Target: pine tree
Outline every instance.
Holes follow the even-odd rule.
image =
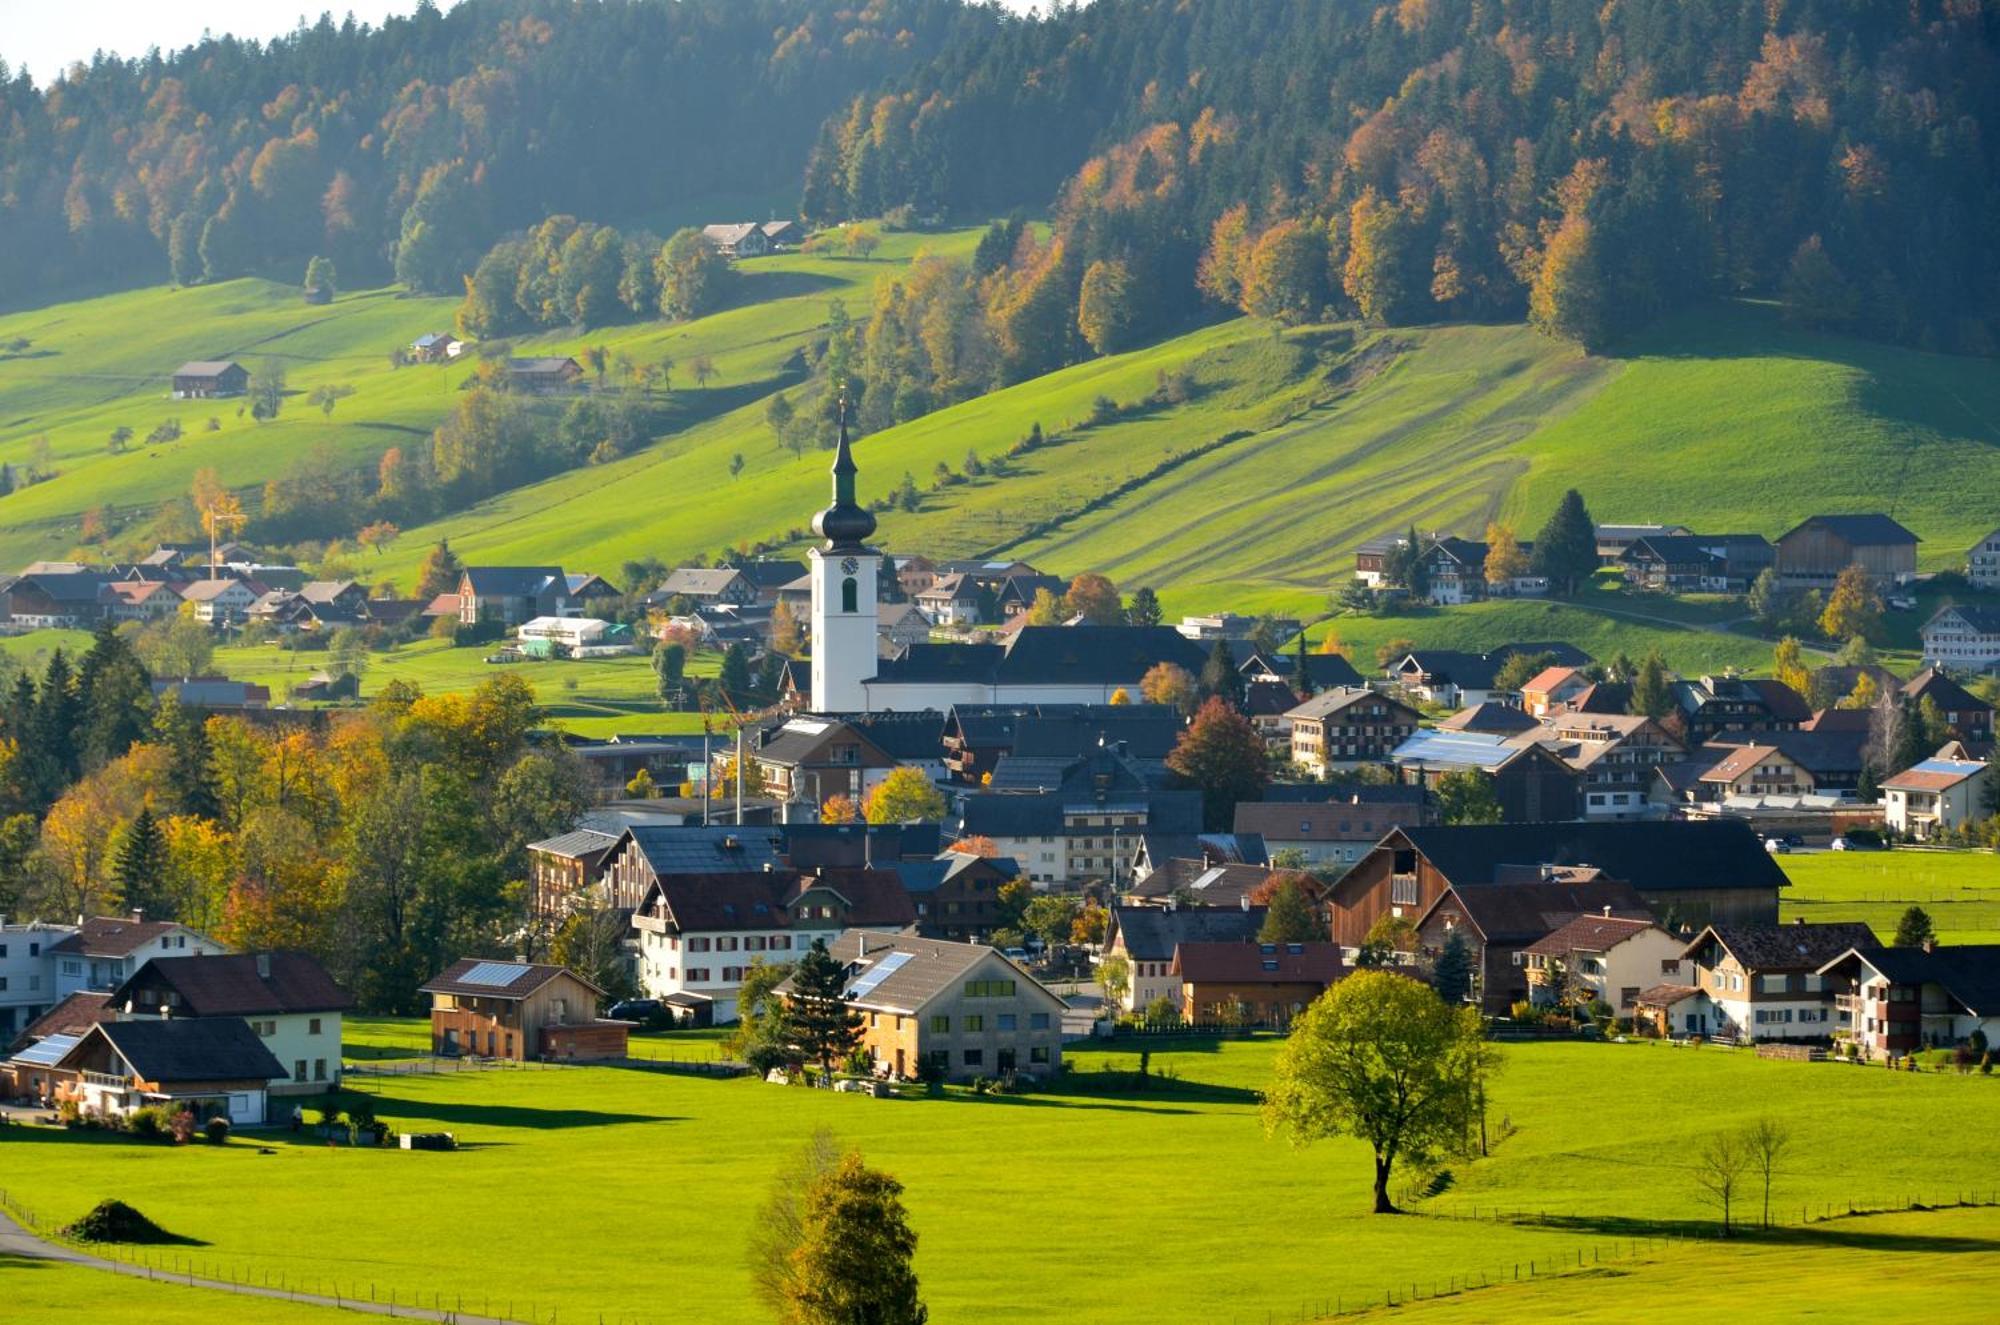
[[[1157,594],[1149,587],[1142,586],[1134,591],[1126,609],[1126,618],[1131,625],[1148,627],[1160,624],[1163,614]]]
[[[1935,939],[1935,928],[1932,920],[1922,907],[1912,904],[1900,917],[1891,946],[1899,948],[1921,948]]]
[[[440,540],[420,565],[416,591],[419,598],[427,601],[439,595],[458,592],[464,568],[446,540]]]
[[[1433,968],[1431,984],[1440,998],[1448,1004],[1454,1005],[1464,1002],[1470,993],[1473,970],[1471,957],[1461,931],[1453,929],[1448,935]]]
[[[113,874],[126,909],[144,911],[149,919],[168,919],[166,884],[168,856],[165,838],[149,806],[144,805],[126,829],[114,860]]]
[[[1295,640],[1296,666],[1293,690],[1304,699],[1310,699],[1316,690],[1308,668],[1307,642],[1306,633],[1302,630]]]
[[[1563,595],[1572,595],[1593,575],[1598,563],[1595,525],[1579,492],[1570,488],[1535,540],[1531,562],[1534,573],[1549,579],[1552,589]]]
[[[752,684],[747,647],[740,641],[734,641],[726,648],[720,668],[718,679],[724,693],[732,703],[740,706],[749,700]]]
[[[849,1007],[843,996],[847,978],[845,966],[829,953],[824,939],[815,939],[792,975],[786,1014],[786,1037],[800,1061],[817,1062],[828,1075],[836,1062],[844,1061],[861,1040],[863,1018]]]
[[[1218,638],[1213,644],[1200,676],[1200,693],[1205,698],[1220,698],[1232,708],[1240,710],[1243,706],[1246,685],[1226,639]]]
[[[1296,878],[1283,878],[1270,897],[1267,912],[1258,934],[1260,943],[1301,943],[1326,939],[1327,932],[1315,912],[1300,881]]]
[[[40,768],[41,789],[47,802],[52,802],[79,775],[81,750],[76,738],[81,716],[72,669],[63,649],[57,648],[51,656],[38,691],[28,746]]]
[[[1630,712],[1658,720],[1666,715],[1672,706],[1672,693],[1669,686],[1666,664],[1656,650],[1647,653],[1631,683],[1631,693],[1628,706]]]

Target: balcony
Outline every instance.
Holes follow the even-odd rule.
[[[114,1090],[124,1090],[129,1088],[132,1084],[129,1078],[118,1075],[85,1070],[80,1073],[82,1081],[86,1084]]]

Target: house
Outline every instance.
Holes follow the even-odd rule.
[[[775,726],[762,727],[746,745],[744,758],[757,767],[767,794],[779,800],[809,806],[814,812],[830,798],[843,795],[858,803],[900,765],[898,761],[882,749],[863,729],[837,719],[802,714]]]
[[[736,258],[761,256],[771,252],[773,242],[759,222],[708,224],[701,229],[702,241],[723,255]]]
[[[234,1127],[257,1127],[267,1123],[268,1082],[289,1076],[285,1068],[243,1019],[232,1017],[97,1022],[77,1040],[54,1066],[75,1075],[70,1095],[85,1112],[121,1118],[143,1107],[160,1105],[191,1110],[202,1118],[223,1117]]]
[[[1309,653],[1301,657],[1296,650],[1288,653],[1282,650],[1268,654],[1253,651],[1239,663],[1239,670],[1250,681],[1280,681],[1296,689],[1309,688],[1313,693],[1336,688],[1362,688],[1368,683],[1345,655],[1337,653]]]
[[[242,395],[247,390],[249,374],[241,365],[232,361],[189,361],[175,371],[172,377],[172,398],[177,399],[205,399]]]
[[[1520,653],[1532,656],[1547,655],[1547,666],[1586,667],[1593,659],[1572,645],[1552,641],[1504,645],[1482,655],[1448,650],[1418,650],[1390,663],[1386,671],[1389,680],[1424,702],[1456,709],[1506,697],[1507,693],[1497,688],[1495,678],[1510,658]]]
[[[947,851],[930,860],[897,860],[891,865],[910,897],[915,914],[916,935],[960,942],[985,942],[1003,920],[998,890],[1021,875],[1019,864],[1005,857],[987,857],[961,851]]]
[[[1332,769],[1382,762],[1416,732],[1423,716],[1415,708],[1365,688],[1336,688],[1317,694],[1285,712],[1290,728],[1291,761],[1315,777],[1323,777]]]
[[[213,711],[229,710],[238,711],[261,710],[268,708],[271,698],[269,688],[261,684],[210,676],[175,679],[155,679],[149,684],[156,699],[172,694],[183,708]]]
[[[1040,885],[1107,879],[1117,886],[1128,874],[1124,848],[1145,832],[1195,833],[1201,825],[1201,796],[1197,791],[1163,789],[1150,766],[1114,744],[1097,747],[1041,776],[1028,772],[1039,789],[967,795],[961,801],[955,831],[957,838],[978,836],[992,839],[1000,854],[1017,859],[1029,878]]]
[[[1428,574],[1428,599],[1438,605],[1454,605],[1485,598],[1487,586],[1483,571],[1489,547],[1484,543],[1451,536],[1433,539],[1420,556]]]
[[[1751,534],[1726,534],[1718,535],[1651,535],[1635,539],[1619,556],[1627,582],[1636,588],[1672,593],[1743,593],[1775,559],[1775,550],[1762,536]]]
[[[2000,945],[1926,945],[1920,948],[1851,947],[1819,968],[1818,974],[1833,992],[1835,1039],[1857,1045],[1870,1059],[1903,1055],[1921,1048],[1957,1046],[1980,1036],[1987,1045],[2000,1041]]]
[[[1054,1075],[1061,1067],[1063,1014],[1069,1005],[990,946],[857,931],[829,941],[827,950],[847,967],[848,981],[843,1000],[864,1018],[860,1048],[872,1059],[876,1075],[902,1081],[926,1073],[951,1082],[1022,1074],[1039,1079]],[[789,981],[778,988],[785,995],[793,993]]]
[[[1563,707],[1593,684],[1581,668],[1554,666],[1542,670],[1522,685],[1521,693],[1522,707],[1533,718],[1543,718]]]
[[[227,953],[232,950],[176,922],[148,922],[137,911],[130,917],[89,917],[64,938],[43,950],[55,961],[53,988],[58,1000],[78,991],[110,991],[123,983],[144,964],[156,958]]]
[[[1421,798],[1391,801],[1364,800],[1359,794],[1336,797],[1322,803],[1271,802],[1238,802],[1233,826],[1238,834],[1255,833],[1262,837],[1270,854],[1292,851],[1304,856],[1305,868],[1317,874],[1337,874],[1351,867],[1393,828],[1421,823],[1424,814]]]
[[[1338,945],[1329,942],[1277,943],[1192,941],[1176,945],[1170,972],[1179,985],[1178,1011],[1190,1023],[1217,1023],[1283,1029],[1348,971]]]
[[[1403,783],[1433,792],[1445,776],[1468,771],[1481,773],[1489,780],[1505,823],[1550,822],[1578,818],[1580,806],[1580,775],[1561,756],[1534,739],[1430,728],[1419,730],[1389,753]]]
[[[1530,1002],[1549,1003],[1555,975],[1559,970],[1574,1002],[1603,1002],[1621,1019],[1635,1016],[1639,997],[1645,989],[1681,976],[1680,955],[1685,943],[1650,919],[1601,913],[1580,915],[1521,949],[1528,980]]]
[[[1692,530],[1682,525],[1648,524],[1599,524],[1595,531],[1597,550],[1600,566],[1607,567],[1620,565],[1625,551],[1637,540],[1651,536],[1675,536],[1692,534]]]
[[[1591,868],[1631,886],[1664,925],[1703,923],[1766,924],[1776,922],[1779,890],[1789,882],[1747,823],[1721,820],[1710,822],[1641,821],[1402,827],[1391,832],[1331,888],[1334,939],[1357,948],[1379,917],[1388,914],[1415,921],[1451,886],[1465,890],[1538,876],[1544,870]]]
[[[1268,852],[1261,838],[1254,834],[1181,832],[1163,829],[1138,833],[1126,850],[1126,876],[1130,882],[1128,896],[1167,899],[1180,887],[1214,866],[1252,865],[1262,872],[1269,872]],[[1246,891],[1261,880],[1261,875],[1245,884]]]
[[[957,705],[946,715],[942,729],[943,764],[952,780],[964,785],[986,785],[1004,757],[1071,760],[1100,747],[1120,747],[1127,757],[1149,766],[1161,763],[1176,743],[1185,723],[1171,705],[1135,704],[1036,704],[1013,706]]]
[[[929,621],[940,626],[966,626],[980,624],[985,618],[981,603],[982,596],[988,593],[969,573],[951,573],[939,576],[928,586],[913,596],[913,602]]]
[[[463,350],[464,343],[448,332],[427,332],[414,339],[408,347],[408,357],[414,362],[442,362],[457,358]]]
[[[1387,566],[1392,554],[1409,544],[1408,535],[1389,535],[1365,541],[1356,548],[1354,579],[1370,588],[1380,588],[1388,583]]]
[[[599,878],[604,886],[606,904],[626,911],[637,908],[655,881],[677,875],[728,875],[784,867],[777,835],[771,828],[693,824],[673,825],[650,824],[626,826],[600,865]]]
[[[792,220],[771,220],[758,227],[772,251],[794,248],[803,243],[807,237],[805,228],[800,222]]]
[[[36,1022],[63,998],[57,993],[52,954],[55,947],[76,932],[73,927],[42,922],[12,923],[0,916],[0,1047],[6,1046],[18,1032]]]
[[[466,567],[462,572],[458,589],[460,622],[468,626],[490,621],[515,627],[535,618],[569,615],[568,581],[562,569],[554,566],[523,567]]]
[[[629,1022],[601,1020],[594,1014],[604,991],[566,968],[545,964],[468,958],[458,961],[419,988],[432,996],[432,1052],[443,1057],[479,1057],[517,1061],[529,1060],[602,1061],[626,1058]]]
[[[683,597],[696,604],[732,603],[747,606],[759,600],[758,584],[739,569],[732,567],[682,567],[674,570],[653,594],[647,596],[648,604],[658,601],[661,605],[676,597]]]
[[[1490,700],[1456,711],[1435,724],[1438,730],[1472,732],[1502,736],[1514,736],[1541,729],[1542,724],[1524,708],[1497,701]]]
[[[1968,580],[1974,588],[1989,591],[2000,590],[2000,529],[1996,529],[1973,545],[1968,552],[1966,574]]]
[[[1024,626],[1003,644],[915,644],[896,658],[879,664],[875,677],[862,681],[867,711],[933,708],[942,711],[958,704],[1108,704],[1118,690],[1137,697],[1143,675],[1160,662],[1171,662],[1198,676],[1207,652],[1169,627],[1079,626]]]
[[[884,604],[877,621],[878,653],[883,659],[894,658],[911,645],[926,642],[930,639],[932,626],[929,618],[913,603]]]
[[[108,612],[113,620],[151,622],[175,615],[182,601],[181,594],[171,585],[161,580],[122,580],[105,583],[104,590]]]
[[[1121,894],[1126,900],[1136,903],[1203,909],[1240,909],[1251,904],[1251,898],[1269,881],[1271,870],[1266,862],[1217,861],[1201,857],[1155,855],[1141,878],[1135,866],[1133,884]]]
[[[1920,629],[1923,662],[1929,667],[1947,667],[1960,671],[1980,672],[2000,666],[2000,607],[1947,605],[1934,614]]]
[[[507,359],[505,366],[508,384],[513,389],[533,394],[551,394],[571,390],[584,377],[584,369],[572,358],[561,355]]]
[[[1870,927],[1857,921],[1811,924],[1800,921],[1790,924],[1710,923],[1679,955],[1687,978],[1643,990],[1637,1003],[1638,1013],[1662,1035],[1694,1035],[1766,1041],[1830,1040],[1832,1032],[1832,989],[1821,969],[1851,948],[1880,946]]]
[[[1581,915],[1618,916],[1650,920],[1651,914],[1636,891],[1593,866],[1562,866],[1523,872],[1520,877],[1487,884],[1447,888],[1415,920],[1418,947],[1434,957],[1456,933],[1465,944],[1474,970],[1469,998],[1488,1015],[1505,1016],[1515,1003],[1528,999],[1529,987],[1524,948]]]
[[[645,994],[688,1010],[696,1024],[726,1024],[738,1019],[737,993],[750,966],[758,961],[791,962],[816,939],[834,939],[850,930],[897,931],[915,922],[915,908],[896,871],[885,869],[827,870],[805,873],[787,868],[747,874],[662,876],[653,883],[632,914],[632,926],[638,933],[637,982]]]
[[[1881,782],[1888,828],[1894,832],[1921,840],[1933,840],[1987,816],[1986,791],[1993,776],[1993,766],[1986,761],[1928,758]]]
[[[216,954],[151,959],[109,995],[109,1002],[119,1019],[245,1019],[283,1068],[270,1083],[271,1093],[323,1093],[338,1086],[341,1072],[342,1014],[355,1003],[314,958],[297,952],[265,952],[250,954]]]
[[[529,915],[538,920],[557,922],[586,901],[585,893],[596,884],[600,869],[620,840],[619,836],[586,828],[530,843],[525,848],[529,872]]]
[[[1953,734],[1959,739],[1971,742],[1991,742],[1994,738],[1994,709],[1933,665],[1925,669],[1901,686],[1901,693],[1910,703],[1920,704],[1927,700],[1934,704]]]
[[[1254,942],[1268,911],[1262,906],[1164,908],[1149,906],[1114,906],[1110,912],[1103,949],[1104,958],[1122,958],[1127,964],[1127,984],[1117,1006],[1125,1013],[1138,1014],[1161,998],[1182,1006],[1184,990],[1174,967],[1175,951],[1184,944],[1218,943],[1245,944]]]
[[[114,606],[105,575],[97,570],[80,569],[57,571],[28,571],[6,583],[7,617],[13,624],[25,628],[89,628]]]
[[[1771,679],[1747,679],[1731,676],[1705,675],[1693,680],[1682,679],[1671,682],[1671,691],[1688,747],[1699,746],[1723,731],[1777,732],[1797,730],[1813,716],[1807,700],[1782,682]]]
[[[1589,819],[1639,817],[1648,813],[1653,769],[1683,757],[1683,748],[1659,722],[1640,715],[1569,712],[1557,714],[1540,725],[1535,736],[1516,739],[1532,739],[1557,755],[1578,774],[1582,816]]]
[[[209,578],[196,580],[183,586],[180,591],[181,598],[190,604],[194,619],[215,626],[225,626],[239,624],[248,619],[249,610],[258,602],[261,591],[242,580],[234,578]]]
[[[1780,583],[1788,587],[1829,589],[1849,565],[1861,564],[1878,586],[1904,583],[1915,577],[1917,536],[1884,513],[1812,516],[1777,539],[1775,565]]]
[[[1733,796],[1797,795],[1813,791],[1811,775],[1774,745],[1754,744],[1719,747],[1720,757],[1696,777],[1703,799],[1721,801]],[[1706,754],[1712,747],[1703,747]]]

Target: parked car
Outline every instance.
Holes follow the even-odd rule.
[[[1010,947],[1002,950],[1002,955],[1015,962],[1024,964],[1030,961],[1030,955],[1026,949],[1021,947]]]
[[[618,1001],[607,1009],[606,1015],[609,1019],[645,1023],[659,1015],[661,1007],[659,1000],[651,998],[636,998]]]
[[[1771,836],[1764,839],[1764,849],[1770,854],[1789,854],[1792,849],[1790,844],[1781,836]]]

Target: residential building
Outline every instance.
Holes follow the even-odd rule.
[[[448,332],[427,332],[414,339],[408,347],[408,357],[415,362],[444,362],[458,357],[463,349],[463,342]]]
[[[540,921],[558,922],[585,902],[589,891],[597,882],[601,868],[621,839],[618,835],[589,829],[581,829],[527,844],[525,849],[529,868],[529,915]]]
[[[1578,774],[1582,816],[1588,819],[1622,819],[1648,816],[1653,769],[1682,757],[1685,752],[1662,725],[1642,715],[1566,712],[1550,717],[1532,737],[1516,736],[1520,740],[1533,740],[1554,752]]]
[[[504,567],[465,567],[459,583],[459,620],[468,626],[484,622],[494,622],[515,627],[535,618],[571,615],[566,576],[560,566]]]
[[[1554,666],[1542,670],[1523,684],[1521,690],[1521,709],[1534,718],[1543,718],[1566,707],[1570,701],[1594,684],[1581,668]]]
[[[773,240],[762,224],[754,222],[707,224],[701,230],[702,241],[720,253],[733,258],[762,256],[771,252]]]
[[[831,717],[801,714],[778,725],[759,728],[745,747],[745,762],[755,764],[768,795],[780,801],[803,805],[815,813],[830,797],[845,796],[858,803],[900,765],[860,728]]]
[[[1812,516],[1777,539],[1775,565],[1780,582],[1788,587],[1829,589],[1849,565],[1860,564],[1878,585],[1904,583],[1915,577],[1918,537],[1884,513]]]
[[[1775,564],[1775,549],[1762,536],[1751,534],[1725,534],[1721,535],[1652,535],[1636,539],[1619,555],[1627,582],[1636,588],[1673,593],[1744,593],[1763,571]]]
[[[1135,703],[1123,705],[1096,704],[956,705],[945,715],[941,737],[945,768],[952,781],[969,786],[986,785],[1003,757],[1071,759],[1102,746],[1120,746],[1128,757],[1148,766],[1161,762],[1174,747],[1185,723],[1172,706]]]
[[[654,883],[663,878],[687,875],[730,875],[782,868],[786,864],[777,831],[767,827],[691,823],[674,825],[647,824],[627,826],[603,859],[598,872],[606,904],[626,911],[638,907]]]
[[[1201,825],[1201,795],[1196,791],[1162,789],[1147,767],[1119,748],[1098,748],[1079,760],[1068,761],[1058,781],[1047,791],[973,793],[962,798],[953,836],[991,838],[1000,854],[1014,858],[1032,881],[1042,885],[1109,879],[1116,887],[1130,877],[1124,850],[1143,832],[1197,833]]]
[[[1412,798],[1392,800],[1365,799],[1358,793],[1319,802],[1238,802],[1234,825],[1237,834],[1260,834],[1270,854],[1294,850],[1304,858],[1306,869],[1322,875],[1343,873],[1394,828],[1421,824],[1424,812],[1421,793],[1412,788]]]
[[[1249,681],[1281,681],[1295,690],[1308,689],[1313,693],[1340,688],[1363,688],[1368,683],[1345,655],[1338,653],[1308,653],[1303,656],[1295,649],[1291,651],[1279,650],[1271,653],[1253,652],[1242,659],[1238,668]]]
[[[1638,1010],[1661,1034],[1729,1037],[1759,1041],[1829,1040],[1832,1033],[1832,989],[1821,969],[1851,948],[1880,946],[1871,928],[1859,922],[1808,924],[1802,921],[1791,924],[1709,924],[1680,953],[1686,980],[1662,983],[1641,993]]]
[[[664,876],[655,880],[633,913],[632,924],[638,935],[637,982],[647,996],[667,1001],[700,1024],[727,1024],[738,1018],[737,995],[748,967],[759,960],[777,963],[792,961],[816,939],[834,939],[852,929],[896,931],[916,921],[914,906],[897,873],[888,869],[826,870],[808,874],[787,868],[747,874]]]
[[[1714,822],[1641,821],[1402,827],[1392,832],[1331,888],[1334,939],[1355,948],[1385,913],[1415,921],[1451,886],[1461,890],[1538,878],[1544,870],[1593,868],[1632,887],[1662,923],[1769,924],[1777,920],[1778,893],[1789,881],[1747,824],[1722,819]]]
[[[863,1017],[861,1048],[872,1058],[876,1075],[903,1081],[927,1072],[950,1082],[1024,1075],[1041,1080],[1061,1070],[1062,1020],[1068,1004],[991,947],[892,934],[852,932],[830,941],[827,948],[850,973],[844,1000]],[[789,981],[779,991],[790,994]]]
[[[63,939],[43,950],[54,959],[54,991],[58,1000],[81,990],[110,991],[122,984],[143,965],[156,958],[196,956],[228,952],[232,950],[176,922],[148,922],[136,911],[131,917],[89,917]]]
[[[116,621],[155,621],[174,615],[183,600],[179,592],[164,580],[120,580],[106,583],[104,589],[108,614]]]
[[[792,220],[772,220],[762,224],[759,228],[773,251],[795,248],[807,239],[807,230],[800,222]]]
[[[1900,1056],[1922,1048],[1953,1047],[1979,1036],[1989,1045],[2000,1041],[2000,945],[1929,945],[1919,948],[1852,947],[1823,965],[1817,972],[1833,991],[1835,1038],[1858,1046],[1870,1058]]]
[[[1418,730],[1422,715],[1411,706],[1363,687],[1334,689],[1317,694],[1288,710],[1284,716],[1289,723],[1292,762],[1313,776],[1323,778],[1330,770],[1383,762]]]
[[[1524,948],[1583,914],[1652,919],[1644,901],[1628,884],[1606,877],[1601,869],[1588,866],[1561,866],[1532,871],[1519,878],[1475,886],[1449,886],[1415,920],[1418,946],[1434,958],[1455,933],[1467,948],[1474,972],[1468,998],[1488,1015],[1502,1016],[1530,994]]]
[[[353,1000],[311,956],[294,952],[265,952],[252,954],[219,954],[151,959],[112,993],[109,1000],[120,1020],[149,1018],[194,1019],[232,1018],[246,1020],[284,1070],[270,1081],[271,1093],[322,1093],[338,1087],[341,1071],[342,1014],[353,1006]]]
[[[1010,858],[982,856],[960,851],[947,851],[930,860],[898,860],[891,864],[910,898],[915,915],[914,925],[917,936],[961,942],[985,942],[1002,921],[999,888],[1021,876],[1021,867]]]
[[[1512,697],[1497,687],[1495,677],[1511,658],[1520,653],[1531,656],[1547,655],[1547,666],[1586,667],[1592,660],[1586,653],[1564,642],[1544,641],[1502,646],[1482,655],[1449,650],[1418,650],[1388,665],[1387,678],[1422,701],[1454,709]]]
[[[1705,675],[1693,680],[1679,679],[1670,685],[1689,748],[1703,744],[1724,731],[1776,732],[1797,730],[1812,717],[1811,707],[1803,697],[1782,682],[1770,679],[1747,679],[1725,675]]]
[[[171,394],[174,399],[206,399],[241,395],[247,390],[249,374],[241,365],[232,361],[189,361],[176,370],[172,376]]]
[[[574,359],[566,356],[540,356],[521,358],[509,358],[506,363],[507,382],[512,389],[533,394],[554,394],[574,389],[584,377],[584,370]]]
[[[1355,553],[1355,579],[1371,588],[1380,588],[1387,584],[1387,564],[1392,552],[1409,545],[1408,535],[1398,534],[1371,539],[1359,545]]]
[[[108,607],[116,610],[105,574],[98,571],[81,568],[58,570],[30,570],[6,583],[7,618],[15,625],[25,628],[89,628],[102,618]]]
[[[1813,791],[1811,776],[1775,746],[1761,743],[1719,747],[1720,757],[1697,777],[1703,799],[1718,801],[1737,796],[1796,795]]]
[[[1284,1029],[1313,1002],[1348,972],[1338,945],[1330,942],[1283,943],[1194,941],[1177,944],[1170,971],[1179,985],[1178,1005],[1181,1016],[1190,1023],[1216,1023]]]
[[[1164,907],[1148,905],[1112,907],[1102,952],[1106,958],[1122,958],[1127,964],[1127,985],[1116,1006],[1124,1013],[1137,1014],[1162,998],[1182,1007],[1184,993],[1180,977],[1174,971],[1174,954],[1181,945],[1219,943],[1242,944],[1254,942],[1268,911],[1263,906],[1210,907]]]
[[[696,604],[730,603],[748,605],[759,601],[759,587],[753,579],[737,568],[725,566],[716,568],[690,567],[676,568],[648,598],[649,603],[656,600],[662,604],[676,597],[685,598]]]
[[[595,985],[563,967],[544,964],[469,958],[460,960],[419,988],[432,996],[432,1051],[439,1056],[526,1060],[601,1061],[625,1058],[630,1023],[598,1019],[595,1012],[604,992]]]
[[[1972,694],[1948,675],[1934,666],[1926,668],[1901,686],[1903,696],[1916,705],[1928,700],[1935,705],[1954,736],[1960,740],[1976,743],[1991,742],[1994,738],[1994,708]]]
[[[948,709],[955,705],[1001,705],[1062,703],[1106,705],[1120,689],[1137,698],[1142,677],[1156,664],[1169,661],[1198,676],[1207,659],[1207,651],[1169,627],[1078,626],[1024,626],[1004,643],[959,645],[926,643],[913,645],[895,660],[870,664],[875,673],[862,683],[866,701],[852,706],[869,710]]]
[[[288,1075],[270,1050],[242,1018],[220,1017],[201,1019],[158,1019],[98,1022],[83,1033],[54,1066],[75,1076],[65,1088],[85,1112],[120,1118],[148,1105],[191,1109],[199,1118],[224,1117],[234,1127],[258,1127],[268,1122],[268,1083]]]
[[[2000,528],[1974,543],[1968,554],[1966,575],[1971,584],[1977,589],[1991,591],[2000,590]]]
[[[935,625],[948,627],[978,625],[987,618],[981,607],[982,594],[991,594],[969,573],[949,573],[936,577],[931,584],[912,596],[916,607]],[[997,616],[997,603],[993,612]]]
[[[226,626],[239,624],[247,620],[251,608],[258,602],[262,591],[244,580],[233,578],[212,578],[193,581],[181,587],[180,596],[190,607],[194,619],[213,626]]]
[[[62,999],[55,978],[53,948],[78,931],[74,927],[34,921],[16,924],[0,916],[0,1046],[5,1046],[17,1034],[40,1018]]]
[[[1531,739],[1431,728],[1419,730],[1390,753],[1389,757],[1404,782],[1434,794],[1441,779],[1454,773],[1477,772],[1488,778],[1505,823],[1539,823],[1578,818],[1580,805],[1580,776],[1559,754]]]
[[[1597,550],[1600,566],[1607,567],[1620,565],[1624,551],[1640,538],[1652,536],[1675,536],[1692,534],[1692,530],[1683,525],[1653,524],[1601,524],[1596,527]]]
[[[1891,831],[1921,840],[1932,840],[1987,816],[1986,791],[1993,776],[1992,764],[1984,760],[1929,758],[1881,782],[1887,825]]]
[[[2000,667],[2000,607],[1948,605],[1940,609],[1920,629],[1923,661],[1931,667],[1946,667],[1959,671],[1979,672]]]
[[[1681,976],[1680,956],[1685,943],[1649,918],[1583,913],[1521,949],[1532,1003],[1549,1003],[1553,976],[1558,968],[1574,1002],[1603,1002],[1620,1018],[1631,1018],[1636,1014],[1639,995],[1646,989]]]

